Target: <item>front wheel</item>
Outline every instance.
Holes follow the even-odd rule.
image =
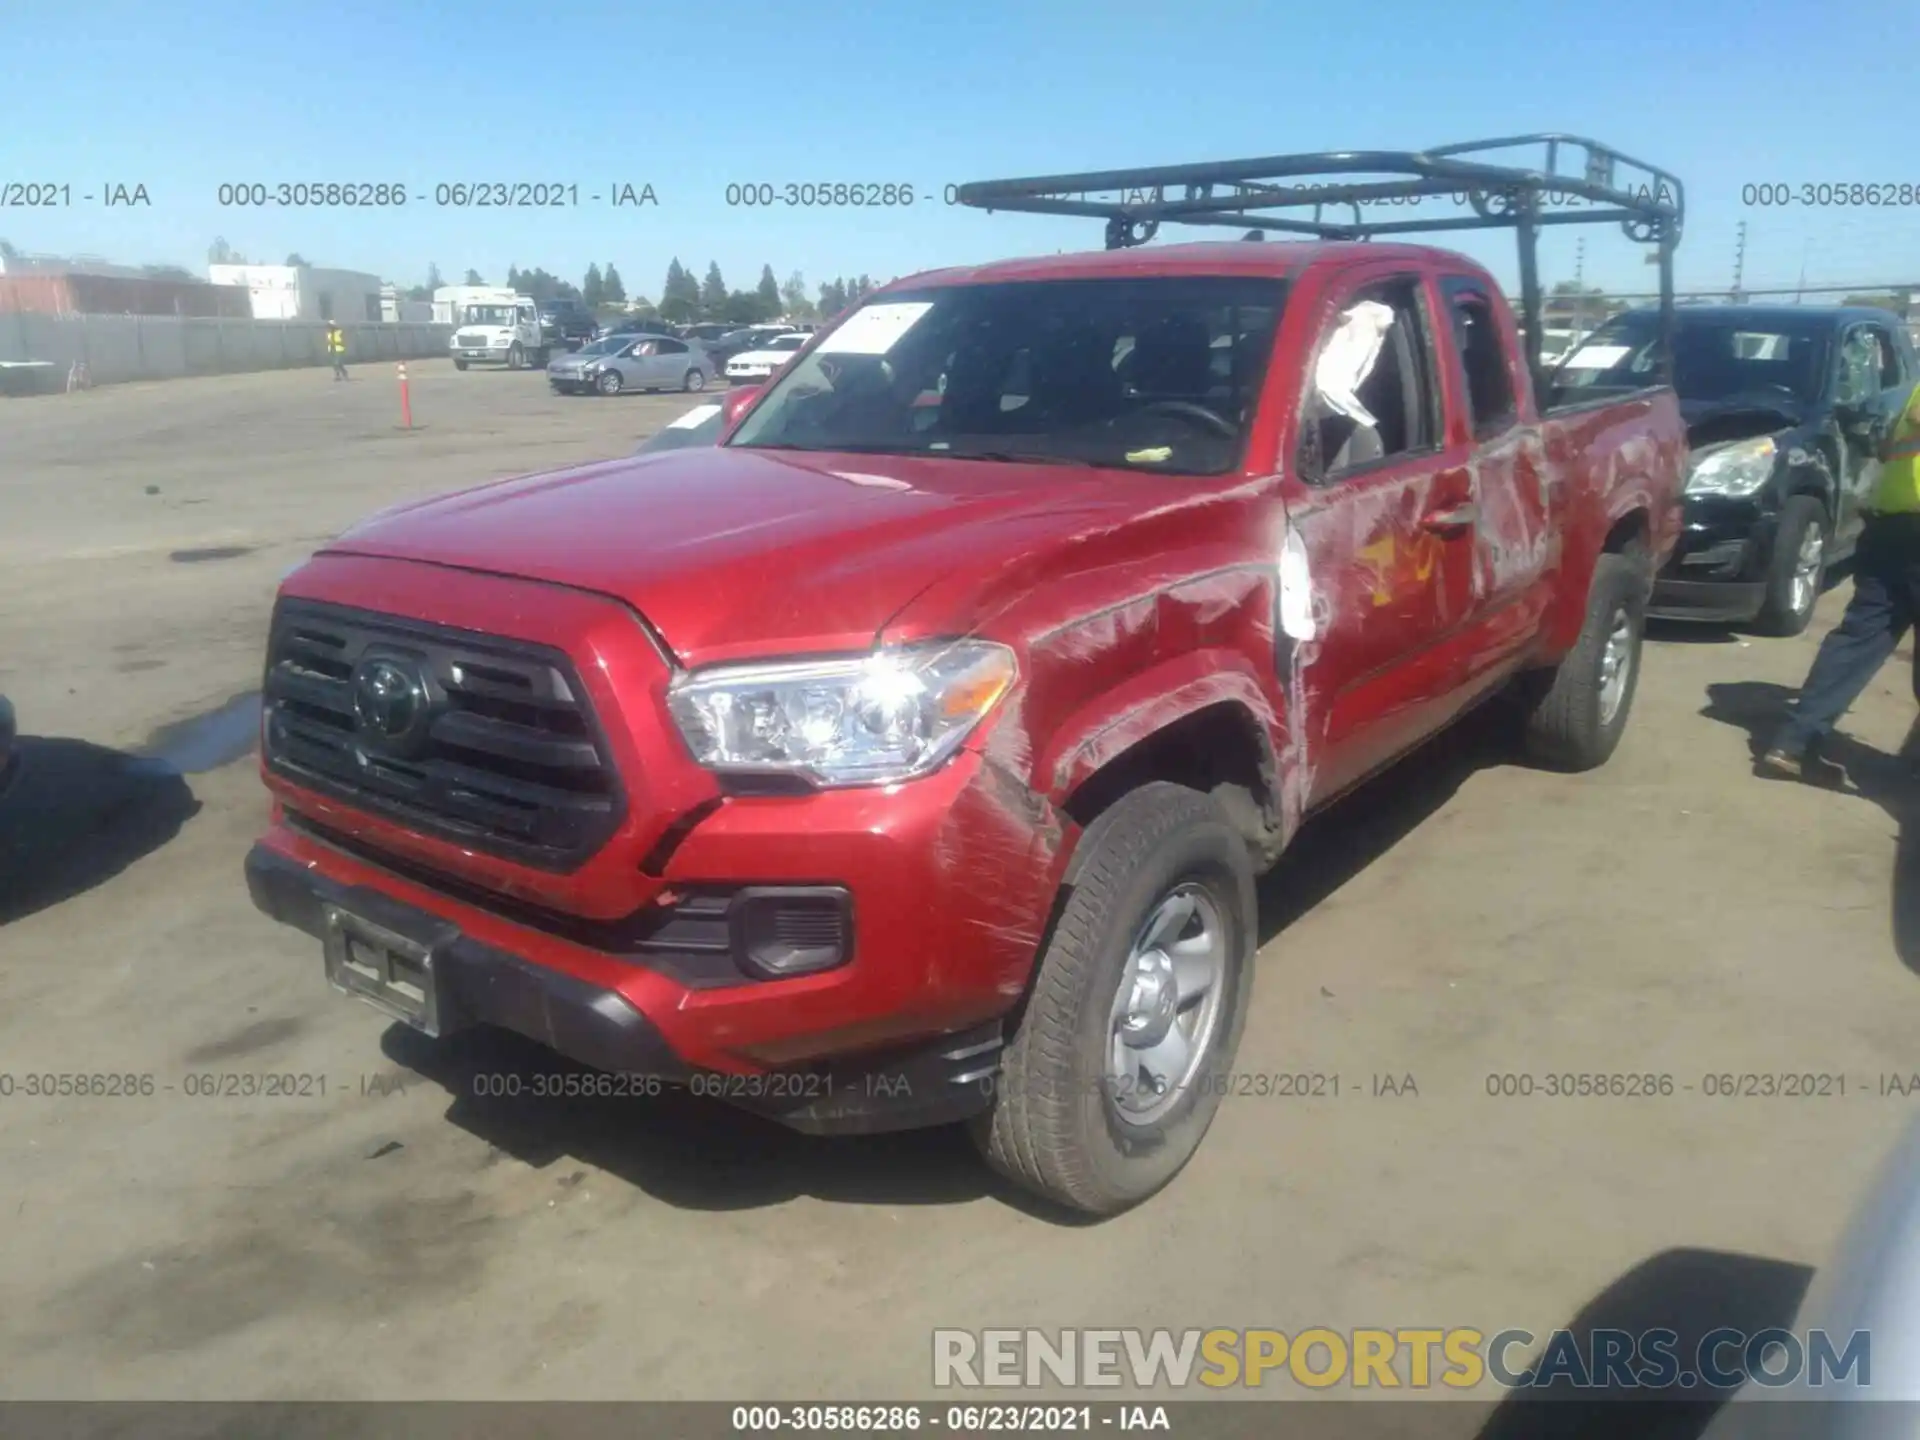
[[[1527,712],[1526,748],[1537,759],[1557,769],[1577,772],[1597,768],[1610,758],[1624,732],[1637,686],[1648,584],[1643,557],[1635,552],[1601,554],[1593,575],[1585,620],[1575,647],[1541,683]]]
[[[526,361],[525,354],[520,345],[516,343],[510,347],[507,356],[507,367],[511,370],[518,370],[524,368]]]
[[[1824,578],[1827,552],[1826,509],[1814,496],[1796,495],[1788,500],[1781,513],[1767,575],[1765,594],[1754,628],[1769,636],[1791,636],[1803,633],[1812,619]]]
[[[464,371],[468,369],[468,361],[461,359],[456,359],[452,362],[457,371]]]
[[[600,374],[596,382],[596,387],[600,394],[610,396],[619,394],[623,386],[623,378],[619,371],[609,369]]]
[[[683,389],[687,392],[697,392],[703,390],[705,382],[705,377],[702,371],[697,368],[688,370],[683,382]]]
[[[1154,781],[1123,798],[1088,827],[1066,882],[1068,896],[1038,962],[1031,993],[1004,1055],[992,1105],[971,1127],[989,1164],[1019,1185],[1065,1207],[1106,1216],[1140,1203],[1168,1184],[1195,1154],[1219,1106],[1243,1023],[1256,943],[1256,904],[1248,846],[1215,800],[1185,787]]]

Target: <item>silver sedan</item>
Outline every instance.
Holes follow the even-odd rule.
[[[596,341],[575,352],[555,357],[547,367],[549,381],[556,392],[613,395],[626,390],[652,391],[664,389],[700,391],[715,372],[714,364],[699,345],[666,336],[644,334],[616,336]]]

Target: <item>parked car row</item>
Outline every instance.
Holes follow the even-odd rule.
[[[557,393],[616,395],[627,391],[700,390],[711,380],[723,377],[733,384],[757,384],[770,379],[812,339],[812,327],[729,327],[713,323],[683,326],[678,334],[668,334],[659,320],[635,317],[602,327],[592,341],[554,356],[546,366],[549,382]]]

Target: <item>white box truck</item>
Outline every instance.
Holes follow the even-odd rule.
[[[465,370],[471,364],[492,364],[514,369],[546,366],[547,355],[535,302],[531,297],[503,287],[451,286],[438,288],[434,295],[435,321],[457,326],[448,346],[456,369]]]

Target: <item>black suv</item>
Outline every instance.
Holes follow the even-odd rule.
[[[4,695],[0,697],[0,792],[4,792],[13,778],[17,767],[14,754],[16,735],[16,723],[13,708]]]
[[[1885,428],[1903,407],[1920,370],[1905,323],[1889,311],[1862,307],[1741,305],[1680,306],[1675,313],[1674,385],[1688,429],[1690,460],[1681,540],[1657,581],[1647,613],[1660,617],[1750,625],[1766,635],[1798,635],[1810,621],[1828,569],[1853,553],[1879,469],[1877,447]],[[1554,374],[1554,402],[1560,405],[1651,385],[1659,312],[1646,309],[1621,313],[1587,336]]]
[[[597,332],[597,322],[593,314],[577,301],[564,300],[549,302],[538,307],[543,340],[549,348],[573,349],[592,340]]]

